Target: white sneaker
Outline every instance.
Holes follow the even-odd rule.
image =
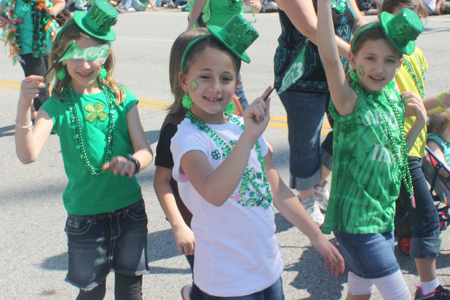
[[[136,12],[136,9],[133,7],[129,7],[131,8],[128,8],[127,12]]]
[[[317,202],[320,208],[321,209],[326,212],[330,194],[330,185],[328,181],[325,181],[324,185],[322,186],[316,185],[314,188],[315,195],[317,198]]]
[[[316,197],[313,195],[309,197],[302,201],[302,204],[308,214],[317,225],[319,227],[321,227],[324,221],[324,217],[322,214],[318,205]]]
[[[181,295],[183,300],[190,300],[190,293],[192,288],[192,284],[187,284],[189,285],[185,285],[181,290]]]

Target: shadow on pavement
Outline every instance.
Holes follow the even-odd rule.
[[[311,296],[303,299],[328,299],[330,300],[342,298],[343,284],[347,282],[347,272],[336,277],[330,274],[330,272],[324,268],[324,260],[320,253],[311,246],[305,248],[298,262],[286,266],[283,272],[294,272],[298,274],[290,284],[293,287],[299,290],[306,290]]]
[[[5,136],[13,136],[14,134],[14,129],[15,125],[9,125],[7,126],[1,127],[0,130],[0,137]]]

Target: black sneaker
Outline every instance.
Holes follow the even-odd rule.
[[[415,300],[423,300],[442,299],[448,299],[450,300],[450,290],[446,289],[440,285],[434,290],[434,291],[426,295],[422,295],[421,288],[422,287],[418,286],[416,292],[415,296]]]

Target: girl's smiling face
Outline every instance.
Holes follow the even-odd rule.
[[[71,83],[73,90],[77,93],[84,93],[89,94],[98,92],[97,79],[99,73],[103,62],[101,61],[91,61],[70,59],[63,61],[63,63],[66,66],[68,71],[71,77]],[[94,39],[83,37],[76,40],[78,45],[79,49],[83,49],[100,45],[100,43]]]
[[[349,59],[352,69],[356,71],[358,75],[360,85],[369,91],[381,91],[394,77],[400,67],[403,60],[400,53],[396,49],[392,47],[386,39],[379,39],[377,40],[367,40],[358,52],[354,54],[350,51]]]
[[[184,91],[188,93],[194,104],[190,110],[205,123],[220,124],[224,122],[223,112],[232,99],[237,85],[237,76],[232,59],[228,53],[217,49],[208,47],[197,55],[197,60],[190,66],[187,75],[180,72],[179,77],[181,85]]]

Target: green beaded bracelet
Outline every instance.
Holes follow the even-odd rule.
[[[442,96],[447,92],[445,91],[440,94],[439,95],[437,99],[437,102],[438,106],[442,107],[442,108],[446,109],[447,108],[441,105],[441,100]]]

